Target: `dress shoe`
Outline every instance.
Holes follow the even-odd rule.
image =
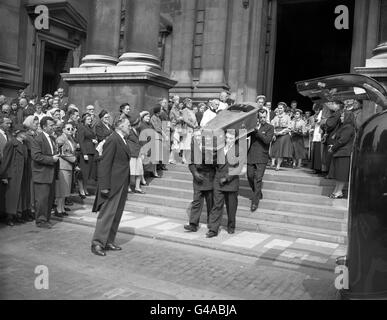
[[[98,256],[106,256],[106,254],[103,248],[99,245],[92,245],[91,248],[91,252]]]
[[[70,215],[66,212],[63,212],[62,215],[65,217]]]
[[[44,222],[43,223],[39,223],[35,225],[39,228],[50,229],[52,228],[52,225],[50,223]]]
[[[13,221],[11,220],[7,220],[6,223],[7,225],[12,227],[13,226],[15,225]]]
[[[140,185],[143,186],[148,186],[148,183],[146,182],[141,182]]]
[[[135,189],[134,193],[139,194],[144,194],[146,193],[142,190]]]
[[[198,228],[196,226],[189,224],[191,225],[184,225],[184,229],[191,232],[197,232]]]
[[[87,198],[86,197],[84,194],[79,193],[79,197],[83,200]]]
[[[251,212],[255,212],[258,208],[258,205],[256,204],[252,204],[251,207]]]
[[[71,209],[66,207],[63,209],[66,211],[71,211]]]
[[[123,249],[117,245],[116,245],[112,243],[108,243],[105,248],[106,250],[115,251],[120,251]]]
[[[73,201],[65,199],[65,205],[68,206],[73,206],[74,205]]]
[[[230,234],[234,234],[235,233],[235,229],[230,228],[229,227],[227,231],[229,235]]]
[[[63,214],[62,213],[57,211],[57,209],[55,209],[54,216],[61,218],[63,218]]]
[[[209,231],[206,233],[206,237],[208,238],[212,238],[217,236],[219,234],[213,231]]]

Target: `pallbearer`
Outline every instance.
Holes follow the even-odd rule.
[[[228,130],[226,134],[226,142],[224,148],[218,151],[218,162],[216,166],[216,170],[214,182],[214,206],[210,214],[209,225],[209,230],[206,235],[208,238],[217,237],[223,214],[224,205],[225,203],[228,217],[227,232],[232,235],[235,231],[236,223],[236,214],[238,203],[239,177],[240,165],[239,159],[240,155],[239,144],[235,144],[236,138],[236,134],[234,130]]]
[[[189,225],[185,225],[184,227],[187,231],[196,232],[198,229],[200,218],[204,203],[204,199],[206,199],[207,213],[207,224],[208,222],[210,213],[213,206],[213,188],[215,172],[215,166],[213,162],[212,150],[210,148],[206,150],[205,139],[202,135],[200,130],[195,130],[191,146],[191,156],[189,168],[193,176],[193,186],[194,192],[189,221]]]

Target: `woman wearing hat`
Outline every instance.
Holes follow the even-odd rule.
[[[274,167],[277,159],[277,164],[276,171],[279,171],[284,158],[293,158],[293,149],[290,134],[291,120],[289,116],[285,114],[285,110],[287,107],[286,103],[280,102],[277,108],[278,112],[277,116],[273,119],[271,123],[274,127],[275,131],[274,141],[271,148],[272,167]]]
[[[152,125],[151,120],[150,114],[148,111],[144,111],[140,113],[141,122],[140,120],[139,130],[140,134],[140,135],[144,135],[147,137],[147,141],[148,143],[153,141],[154,143],[155,139],[155,132]],[[151,150],[150,150],[144,154],[143,164],[144,172],[150,172],[154,178],[160,178],[160,177],[157,172],[157,167],[155,163],[152,163],[151,158]],[[142,184],[146,184],[145,178],[144,180],[143,178]]]
[[[99,143],[105,140],[114,131],[113,128],[110,123],[110,119],[111,119],[110,115],[106,110],[102,110],[99,114],[99,117],[100,121],[96,124],[95,129],[96,134],[98,142]]]
[[[143,144],[140,140],[140,126],[141,122],[139,113],[135,111],[132,111],[129,118],[131,127],[130,133],[127,139],[128,145],[129,146],[131,159],[130,160],[130,174],[135,183],[134,193],[145,194],[145,192],[141,188],[141,182],[143,182],[144,176],[143,163],[142,161],[144,157],[141,152],[141,148]],[[130,192],[134,192],[131,189]]]
[[[291,139],[293,147],[293,168],[302,168],[302,160],[306,159],[307,156],[305,146],[304,140],[304,136],[307,135],[307,130],[305,121],[302,118],[302,111],[297,108],[294,112],[294,117],[291,123]]]
[[[78,128],[78,140],[80,147],[80,166],[82,175],[84,194],[80,193],[81,198],[88,196],[87,189],[87,182],[91,179],[95,179],[96,174],[95,157],[97,153],[96,146],[98,142],[95,134],[92,127],[92,117],[89,113],[85,113],[82,117],[81,123]]]
[[[25,130],[22,125],[16,125],[13,132],[14,138],[8,141],[5,146],[3,152],[3,159],[0,170],[0,179],[2,184],[5,185],[5,211],[7,215],[7,223],[9,226],[13,226],[15,222],[20,223],[24,221],[23,218],[28,221],[31,221],[31,217],[27,215],[30,208],[30,186],[28,174],[28,150],[25,141],[27,138]]]

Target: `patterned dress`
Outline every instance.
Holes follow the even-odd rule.
[[[291,119],[287,114],[284,113],[276,116],[271,123],[274,127],[275,131],[275,140],[272,144],[271,150],[271,154],[270,154],[272,158],[293,158],[293,148],[290,135]]]
[[[307,133],[306,124],[304,120],[300,119],[298,120],[294,119],[291,123],[291,139],[293,147],[294,156],[294,159],[306,159],[307,157],[304,141],[304,137]]]

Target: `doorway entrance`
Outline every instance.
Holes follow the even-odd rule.
[[[287,1],[279,0],[277,10],[277,31],[273,93],[273,104],[283,101],[289,104],[293,100],[297,100],[301,109],[311,109],[312,105],[310,100],[298,94],[296,89],[295,82],[308,79],[334,74],[350,72],[351,62],[352,39],[353,35],[354,1],[350,0],[331,0]],[[346,5],[349,10],[350,25],[348,30],[338,30],[335,26],[335,21],[338,15],[334,12],[337,5]]]
[[[42,90],[41,94],[42,96],[48,93],[52,94],[60,87],[64,88],[66,93],[67,89],[67,84],[62,81],[60,73],[69,72],[70,68],[73,64],[72,57],[72,51],[69,49],[52,44],[53,43],[45,42],[44,53],[43,73],[42,84]]]

